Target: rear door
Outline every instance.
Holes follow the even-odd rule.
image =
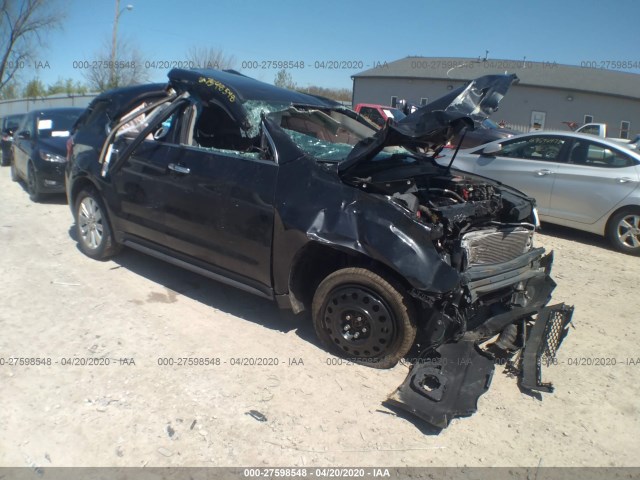
[[[535,135],[501,142],[503,149],[495,156],[479,155],[468,156],[462,164],[454,163],[459,168],[463,168],[496,180],[513,187],[536,199],[538,210],[543,215],[548,215],[551,207],[551,194],[558,169],[566,160],[566,151],[568,144],[566,137],[556,136]]]
[[[622,149],[618,149],[596,141],[581,139],[574,139],[570,147],[568,163],[560,165],[556,172],[548,216],[588,224],[593,224],[609,211],[618,205],[638,187],[640,179],[638,174],[637,161]]]

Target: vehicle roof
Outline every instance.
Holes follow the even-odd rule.
[[[145,84],[114,88],[106,91],[97,96],[91,103],[108,99],[112,101],[116,100],[120,97],[133,98],[152,92],[162,92],[166,87],[166,83],[152,83],[148,84]]]
[[[249,100],[273,101],[322,107],[336,107],[336,103],[330,100],[275,86],[252,78],[232,70],[194,69],[195,70],[173,69],[168,74],[171,84],[176,88],[184,87],[190,90],[197,90],[199,94],[206,98],[218,95],[228,90],[243,103]]]
[[[356,107],[360,106],[373,107],[377,107],[391,109],[397,109],[397,107],[393,107],[385,105],[372,103],[360,103],[356,105]]]
[[[82,113],[85,109],[80,107],[60,107],[56,108],[39,109],[33,110],[27,113],[27,115],[36,115],[56,113],[72,113],[77,112],[78,114]]]
[[[18,113],[14,114],[9,114],[2,117],[3,120],[8,119],[9,119],[17,117],[22,117],[27,114],[25,113]]]
[[[499,143],[502,141],[512,141],[517,139],[543,135],[546,136],[561,136],[598,142],[599,143],[619,150],[625,153],[630,153],[636,158],[640,159],[640,153],[633,151],[632,149],[626,148],[624,144],[614,142],[601,137],[589,134],[579,133],[568,131],[538,131],[534,132],[531,132],[515,135],[506,139],[496,140],[487,143]],[[467,152],[483,147],[482,145],[470,148],[464,150]]]

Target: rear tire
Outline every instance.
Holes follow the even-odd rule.
[[[640,256],[640,209],[636,208],[629,208],[620,211],[611,217],[608,223],[607,230],[607,237],[609,241],[616,250],[633,255]]]
[[[91,258],[98,260],[106,260],[117,254],[120,250],[121,246],[115,242],[107,216],[107,211],[101,198],[95,189],[86,189],[81,191],[76,198],[74,208],[74,213],[76,221],[76,231],[80,248],[84,254]]]
[[[413,304],[401,285],[388,280],[369,270],[361,268],[345,268],[328,275],[319,285],[314,296],[312,307],[313,322],[316,333],[329,350],[356,363],[380,369],[393,367],[409,350],[413,344],[416,334],[416,328]]]

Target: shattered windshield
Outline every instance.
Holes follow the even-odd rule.
[[[338,110],[328,109],[320,109],[303,106],[293,106],[289,103],[260,101],[248,101],[244,104],[252,130],[257,135],[261,119],[261,114],[264,113],[274,120],[297,146],[307,154],[321,161],[336,163],[345,160],[359,142],[375,134],[377,130],[361,123]],[[400,161],[400,155],[413,155],[403,147],[387,147],[374,160],[379,161],[385,160]]]
[[[345,159],[351,152],[356,144],[362,140],[375,134],[376,130],[359,122],[337,110],[326,109],[322,110],[288,106],[285,110],[272,112],[270,116],[302,151],[320,160],[330,162],[339,162]]]

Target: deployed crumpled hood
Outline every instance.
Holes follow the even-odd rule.
[[[509,75],[492,75],[484,76],[470,82],[466,87],[462,87],[422,107],[398,122],[389,122],[374,135],[359,142],[344,161],[339,164],[339,171],[343,172],[360,163],[368,161],[377,155],[383,148],[391,146],[420,147],[435,150],[442,147],[458,132],[464,127],[474,129],[474,122],[479,122],[487,118],[498,109],[498,105],[513,82],[519,78],[514,74]]]

